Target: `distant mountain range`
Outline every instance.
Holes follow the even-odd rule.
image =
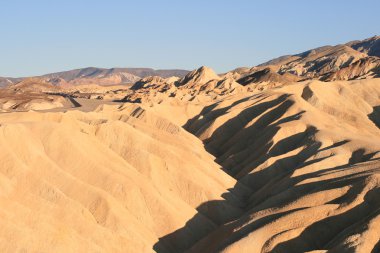
[[[0,87],[4,87],[8,85],[14,84],[19,82],[24,79],[22,78],[14,78],[0,77]]]
[[[103,68],[87,67],[89,68],[84,68],[54,73],[51,73],[37,77],[56,85],[60,85],[64,86],[71,85],[90,84],[109,85],[132,84],[139,80],[148,76],[159,76],[164,78],[173,77],[171,76],[182,77],[184,76],[190,71],[178,69],[156,70],[149,68],[113,68],[109,69]],[[10,78],[0,77],[0,86],[5,86],[19,82],[26,78]]]
[[[225,73],[238,83],[245,86],[253,83],[256,84],[284,84],[297,81],[312,79],[316,79],[324,81],[360,79],[376,77],[380,77],[380,36],[375,36],[367,39],[352,41],[345,44],[333,46],[325,46],[309,50],[299,54],[282,56],[251,68],[244,67]],[[91,67],[61,72],[52,73],[37,77],[43,81],[54,85],[63,87],[80,85],[85,84],[95,84],[104,86],[111,85],[116,85],[133,84],[140,80],[150,76],[157,76],[163,78],[174,77],[184,78],[190,71],[178,69],[160,70],[156,70],[149,68],[114,68],[108,69]],[[5,86],[15,84],[26,78],[8,78],[0,77],[0,86]]]
[[[363,79],[380,77],[380,36],[376,36],[363,40],[352,41],[345,44],[333,46],[325,46],[309,50],[299,54],[282,56],[271,60],[251,68],[244,67],[238,68],[225,74],[231,76],[239,83],[245,86],[253,84],[257,86],[268,87],[272,87],[281,84],[286,84],[299,81],[314,79],[325,81]]]
[[[342,45],[330,46],[325,46],[313,49],[299,54],[282,56],[269,61],[258,66],[258,70],[265,68],[270,68],[271,72],[275,72],[282,75],[288,73],[295,75],[301,80],[308,79],[319,79],[324,81],[341,80],[346,80],[364,78],[368,76],[376,77],[380,74],[379,70],[380,64],[380,36],[376,36],[363,40],[352,41]]]

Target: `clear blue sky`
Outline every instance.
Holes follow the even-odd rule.
[[[193,69],[202,65],[210,66],[220,73],[241,66],[253,66],[280,55],[296,53],[327,44],[336,44],[380,34],[380,0],[287,0],[265,0],[260,1],[248,0],[144,0],[139,1],[105,0],[2,0],[0,8],[0,76],[29,76],[89,66],[102,67],[140,67]]]

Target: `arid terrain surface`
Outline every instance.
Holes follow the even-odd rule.
[[[284,56],[253,67],[242,67],[220,75],[205,66],[195,70],[103,69],[90,68],[27,78],[1,78],[0,103],[0,252],[40,252],[201,253],[217,252],[232,253],[281,252],[380,252],[380,37],[376,36],[368,39],[335,46],[325,46],[295,55]]]

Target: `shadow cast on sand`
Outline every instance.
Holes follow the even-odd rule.
[[[368,117],[379,129],[380,127],[380,106],[375,106],[372,113],[368,115]]]
[[[298,120],[302,117],[303,111],[287,117],[282,117],[294,103],[285,94],[271,101],[261,103],[243,110],[240,114],[224,123],[204,142],[207,150],[217,157],[216,160],[226,172],[238,180],[234,188],[221,195],[226,199],[231,192],[239,196],[243,204],[239,207],[244,211],[237,217],[231,217],[223,223],[214,223],[213,229],[203,230],[201,224],[211,218],[203,216],[204,210],[216,209],[212,213],[217,213],[223,201],[211,201],[204,203],[196,208],[200,212],[187,222],[185,226],[171,233],[160,238],[153,248],[157,253],[178,253],[182,252],[201,253],[217,252],[246,236],[250,233],[290,213],[309,208],[307,207],[298,208],[265,216],[247,224],[250,220],[249,214],[280,207],[293,202],[302,196],[324,191],[342,188],[347,186],[351,189],[342,196],[329,202],[333,204],[347,204],[354,200],[358,192],[363,192],[365,179],[368,175],[369,171],[314,182],[313,179],[320,177],[329,173],[334,173],[351,168],[357,164],[371,162],[376,152],[367,154],[364,149],[354,150],[347,164],[340,166],[318,170],[305,174],[294,176],[294,172],[301,168],[321,162],[334,156],[334,151],[329,155],[320,157],[316,154],[345,145],[350,140],[342,140],[322,149],[322,144],[314,139],[318,130],[314,127],[310,126],[304,131],[287,137],[274,144],[272,139],[280,129],[280,125],[284,123]],[[354,225],[364,218],[379,215],[372,212],[375,198],[380,198],[380,190],[374,190],[366,193],[365,202],[343,213],[320,220],[310,225],[298,236],[275,246],[272,252],[301,252],[324,249],[326,245],[332,244],[346,234],[345,229],[349,226]],[[199,115],[188,121],[184,127],[189,131],[197,135],[217,117],[227,112],[233,106],[214,110],[217,103],[204,109]],[[255,169],[271,158],[280,156],[296,150],[301,150],[294,154],[277,160],[272,164],[260,170]],[[252,125],[245,127],[253,118],[257,118]],[[248,100],[244,99],[237,102],[232,106]],[[241,191],[246,186],[249,191]],[[234,143],[237,138],[246,142],[239,141]],[[373,252],[380,247],[378,243]],[[236,227],[240,228],[237,232]]]
[[[265,209],[277,208],[282,205],[293,202],[303,194],[312,194],[318,192],[341,188],[347,186],[351,187],[351,190],[341,197],[333,200],[329,203],[334,204],[350,203],[356,197],[357,193],[362,191],[365,186],[363,183],[367,175],[359,173],[352,175],[321,181],[298,185],[299,182],[318,177],[323,174],[330,173],[347,169],[355,165],[351,164],[347,164],[342,166],[326,169],[296,177],[291,177],[291,175],[298,167],[304,165],[298,165],[291,167],[285,172],[281,171],[281,176],[277,176],[268,180],[269,174],[254,175],[256,182],[267,181],[268,183],[254,191],[250,197],[246,199],[245,213],[236,219],[237,224],[246,224],[249,220],[249,214],[258,212]],[[200,214],[195,215],[192,219],[187,222],[185,226],[161,238],[154,246],[154,250],[159,253],[190,252],[217,252],[248,235],[251,232],[293,212],[299,211],[306,208],[298,208],[266,216],[256,220],[235,233],[234,227],[227,224],[216,226],[214,231],[201,231],[204,233],[198,233],[193,229],[199,223],[204,222]],[[372,212],[374,204],[379,211],[380,204],[375,201],[380,198],[380,191],[376,189],[368,192],[365,196],[365,202],[341,214],[326,218],[315,223],[306,228],[300,235],[295,238],[282,243],[276,246],[272,252],[290,252],[291,248],[295,252],[301,252],[324,249],[328,244],[332,244],[345,234],[346,228],[354,225],[360,222],[364,217],[368,218],[380,214]],[[206,240],[201,240],[207,236],[218,237],[212,234],[229,234],[228,239],[208,246]],[[298,164],[302,164],[302,160],[308,159],[316,152],[314,147],[308,148],[303,152],[291,158],[298,159]],[[198,236],[189,243],[189,239],[181,238],[181,236],[189,231],[194,231]],[[215,205],[218,201],[211,201],[201,204],[197,209]],[[286,160],[290,158],[285,158],[278,161],[280,163],[289,164]],[[203,251],[199,251],[196,244],[198,241]],[[221,231],[215,231],[217,227]],[[275,184],[277,187],[270,187]],[[195,244],[195,248],[191,249]],[[377,252],[374,248],[373,252]]]

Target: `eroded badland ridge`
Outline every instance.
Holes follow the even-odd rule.
[[[177,70],[146,75],[120,70],[90,70],[22,79],[4,78],[5,87],[0,90],[0,201],[0,248],[2,252],[144,252],[172,253],[185,252],[378,252],[380,247],[380,73],[380,36],[360,41],[355,41],[342,45],[321,47],[300,54],[285,56],[251,68],[241,68],[219,75],[206,66],[190,72]]]

